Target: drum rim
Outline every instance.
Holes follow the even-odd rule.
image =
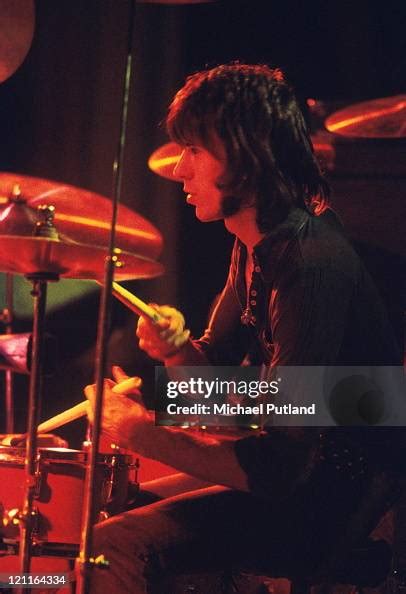
[[[81,465],[85,465],[88,453],[86,451],[67,448],[57,448],[38,448],[39,458],[39,463],[76,463]],[[0,466],[4,464],[20,464],[24,465],[26,454],[25,448],[14,446],[6,446],[0,445]],[[129,454],[115,453],[99,453],[98,456],[97,464],[102,464],[111,465],[113,461],[115,465],[120,466],[131,465],[135,457]]]

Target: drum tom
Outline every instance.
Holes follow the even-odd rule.
[[[87,452],[62,448],[40,448],[38,451],[34,502],[33,507],[35,520],[33,534],[34,545],[40,548],[45,546],[47,551],[55,550],[55,554],[70,556],[70,552],[78,547],[81,539],[83,505]],[[20,448],[0,446],[0,511],[2,518],[0,529],[0,535],[5,543],[19,540],[18,514],[22,508],[25,494],[25,450]],[[100,454],[97,462],[95,491],[97,499],[95,503],[96,515],[95,521],[99,521],[124,510],[127,498],[128,486],[132,478],[131,472],[135,465],[131,456],[116,453],[112,454]]]

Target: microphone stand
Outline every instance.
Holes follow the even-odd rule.
[[[132,68],[133,36],[135,17],[135,0],[130,0],[130,8],[127,43],[127,52],[123,90],[120,131],[117,153],[113,167],[113,200],[109,250],[105,262],[105,272],[99,312],[98,328],[96,348],[96,360],[95,381],[96,387],[95,404],[92,439],[88,453],[85,489],[84,516],[81,547],[77,562],[79,569],[79,574],[77,594],[88,594],[90,590],[91,573],[95,567],[103,568],[108,566],[108,560],[92,558],[93,528],[96,512],[96,489],[95,480],[101,425],[103,398],[104,379],[106,372],[108,334],[110,323],[111,297],[114,272],[114,268],[119,264],[115,249],[116,226],[118,207],[120,201],[123,172],[124,154],[128,116],[128,106]]]

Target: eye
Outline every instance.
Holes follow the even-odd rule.
[[[199,153],[201,149],[198,146],[194,145],[188,145],[187,148],[190,152],[191,154],[195,155]]]

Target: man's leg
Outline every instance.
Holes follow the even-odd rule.
[[[149,585],[156,584],[168,574],[221,569],[248,560],[264,548],[259,537],[262,527],[258,519],[265,516],[263,506],[248,494],[216,486],[173,497],[111,518],[95,527],[94,550],[95,555],[104,554],[111,566],[106,570],[92,570],[92,594],[145,594]],[[252,535],[257,535],[256,543]]]
[[[140,484],[141,491],[145,491],[154,495],[158,498],[162,499],[208,487],[213,486],[212,483],[205,482],[185,473],[179,472],[159,478],[144,482]]]

